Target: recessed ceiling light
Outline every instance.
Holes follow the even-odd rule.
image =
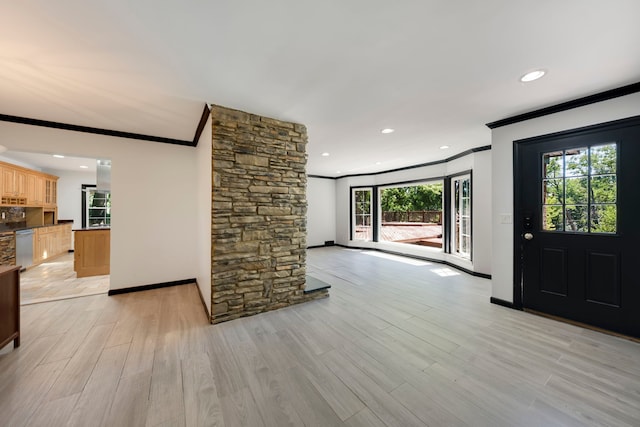
[[[378,165],[381,165],[383,163],[379,161],[374,164]]]
[[[443,145],[439,147],[439,148],[443,150],[446,149],[451,148],[447,145]]]
[[[89,167],[85,165],[82,165],[78,167],[80,167],[81,168],[86,169]]]
[[[389,128],[385,128],[381,130],[381,133],[385,134],[389,134],[394,132],[395,130],[396,129]]]
[[[331,154],[327,152],[323,152],[321,155],[324,157],[327,157]]]
[[[342,172],[339,170],[337,170],[336,173],[338,173],[338,174]]]
[[[520,77],[520,81],[525,83],[533,81],[538,79],[542,77],[546,74],[546,70],[538,69],[540,70],[535,70],[527,73]]]
[[[58,158],[62,158],[66,157],[64,155],[54,154],[53,157]]]

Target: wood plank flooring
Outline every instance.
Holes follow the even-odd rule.
[[[77,278],[74,269],[74,256],[72,252],[55,258],[21,272],[21,305],[25,305],[91,295],[104,294],[109,291],[110,281],[110,275],[105,275],[82,278]]]
[[[328,298],[213,326],[208,324],[194,284],[108,297],[100,295],[22,306],[22,346],[14,350],[10,344],[0,351],[0,425],[7,426],[546,426],[640,426],[640,344],[489,303],[490,281],[466,275],[445,266],[377,253],[335,248],[321,248],[308,251],[308,274],[333,285]]]

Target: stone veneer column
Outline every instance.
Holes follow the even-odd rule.
[[[212,311],[211,323],[217,323],[274,309],[309,300],[327,296],[327,290],[304,294],[306,266],[306,153],[307,135],[305,125],[284,122],[214,105],[211,110],[212,120]]]

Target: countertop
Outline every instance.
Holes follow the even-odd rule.
[[[59,220],[57,224],[48,224],[40,226],[23,227],[15,228],[11,228],[0,229],[0,234],[13,233],[17,231],[46,227],[59,226],[64,225],[69,223],[73,223],[73,220]]]
[[[102,226],[100,227],[89,227],[85,228],[73,229],[72,231],[76,232],[77,231],[89,231],[106,230],[110,230],[110,226]]]
[[[9,266],[3,265],[1,266],[0,267],[0,274],[3,274],[21,268],[21,266]]]

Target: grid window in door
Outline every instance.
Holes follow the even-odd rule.
[[[617,143],[607,144],[543,153],[542,206],[542,229],[548,231],[559,231],[585,233],[617,233]]]
[[[353,230],[352,232],[353,240],[361,240],[370,241],[373,239],[372,218],[372,188],[367,188],[365,189],[353,189],[352,197],[353,203],[353,212],[354,216],[353,221]]]

